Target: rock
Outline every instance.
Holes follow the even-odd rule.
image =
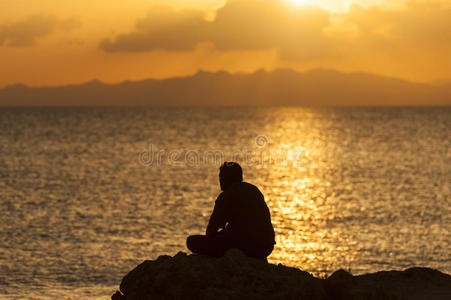
[[[385,271],[357,276],[346,275],[342,271],[338,271],[325,280],[325,288],[330,298],[339,300],[344,299],[365,299],[427,300],[451,300],[451,276],[429,268],[412,268],[404,271]]]
[[[308,273],[295,268],[291,268],[280,265],[276,266],[259,260],[247,257],[239,250],[233,249],[227,252],[225,256],[218,258],[196,255],[187,255],[181,252],[171,258],[167,256],[160,256],[156,261],[146,261],[138,266],[124,277],[120,286],[122,294],[116,293],[113,300],[148,299],[268,299],[268,296],[275,299],[326,299],[325,291],[321,281]]]
[[[271,264],[245,256],[241,251],[232,248],[225,256],[218,258],[196,255],[190,255],[180,252],[173,257],[161,256],[155,261],[145,261],[125,276],[120,285],[120,290],[112,296],[112,300],[153,299],[325,299],[447,299],[451,299],[451,276],[432,269],[416,268],[400,271],[381,272],[358,276],[354,276],[343,270],[339,270],[324,280],[315,278],[310,274],[295,268]]]
[[[342,269],[335,272],[328,278],[324,282],[324,286],[327,294],[330,299],[334,299],[338,300],[343,299],[351,299],[350,296],[349,291],[353,289],[355,284],[354,277],[349,273]]]

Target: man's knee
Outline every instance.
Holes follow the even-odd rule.
[[[194,240],[194,236],[188,236],[187,240],[186,241],[187,248],[192,251],[194,241],[192,240]]]
[[[267,257],[271,254],[275,246],[271,245],[261,246],[257,246],[254,244],[250,244],[252,245],[245,245],[241,248],[244,253],[248,256],[267,261]]]
[[[194,253],[198,253],[200,250],[202,242],[204,238],[204,236],[198,235],[191,235],[193,236],[188,236],[188,237],[186,241],[187,248]]]

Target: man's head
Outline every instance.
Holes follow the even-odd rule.
[[[220,170],[219,177],[221,190],[225,190],[230,186],[235,183],[244,181],[243,180],[242,169],[240,165],[238,163],[234,162],[225,162],[221,165]]]

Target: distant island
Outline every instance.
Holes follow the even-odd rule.
[[[159,80],[153,79],[138,81],[128,81],[116,84],[106,84],[96,80],[82,84],[50,87],[28,87],[24,85],[12,85],[0,89],[0,106],[447,106],[451,105],[451,83],[433,83],[429,84],[415,83],[404,80],[363,73],[344,73],[332,70],[318,69],[300,73],[287,69],[278,69],[270,72],[261,70],[251,74],[232,74],[221,71],[212,73],[201,71],[192,76]]]
[[[266,263],[246,256],[237,249],[232,249],[220,258],[195,255],[190,255],[180,252],[173,257],[167,256],[160,256],[157,260],[144,262],[131,271],[123,278],[119,290],[112,296],[112,300],[155,299],[289,299],[344,300],[354,299],[369,300],[391,299],[408,300],[451,300],[451,276],[429,268],[411,268],[404,271],[385,271],[369,274],[354,276],[343,270],[338,270],[328,277],[319,279],[300,269]]]

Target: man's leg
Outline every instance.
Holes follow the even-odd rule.
[[[234,247],[234,246],[231,240],[227,235],[222,233],[219,233],[213,237],[209,237],[204,235],[192,235],[187,238],[187,245],[188,249],[192,251],[193,253],[206,255],[218,257],[223,255],[228,250]]]
[[[273,244],[269,245],[261,245],[248,241],[239,241],[238,244],[237,248],[241,249],[247,256],[255,258],[267,262],[267,256],[269,256],[272,252],[274,248]]]

